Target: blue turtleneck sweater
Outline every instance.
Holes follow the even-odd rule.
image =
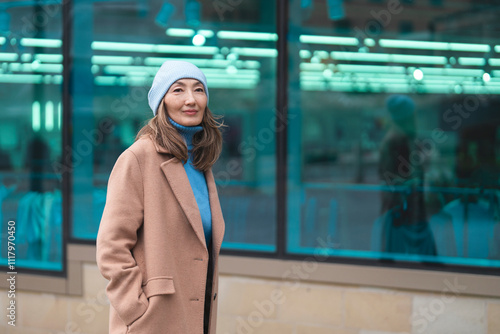
[[[192,140],[195,133],[203,130],[203,126],[184,126],[177,123],[169,117],[171,123],[183,137],[186,143],[188,150],[188,160],[184,165],[185,170],[187,175],[196,200],[200,213],[206,240],[207,247],[211,244],[212,236],[212,226],[211,211],[210,207],[208,189],[204,173],[195,168],[192,164],[192,153],[193,145]]]

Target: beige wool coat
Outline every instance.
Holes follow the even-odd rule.
[[[109,281],[106,292],[110,302],[109,334],[203,334],[205,294],[209,259],[200,213],[183,164],[148,137],[143,137],[135,142],[119,156],[112,170],[108,183],[106,202],[97,237],[97,263],[102,275]],[[212,235],[213,275],[209,327],[209,334],[215,334],[217,312],[218,272],[218,257],[222,242],[225,228],[213,174],[211,169],[205,173],[208,188],[212,219]]]

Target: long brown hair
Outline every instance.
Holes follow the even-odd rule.
[[[193,164],[199,171],[205,171],[214,165],[220,155],[222,148],[222,135],[220,129],[224,124],[217,121],[222,116],[214,116],[207,106],[201,124],[203,130],[196,133],[193,138]],[[135,141],[144,136],[150,135],[152,139],[156,141],[158,145],[164,147],[174,156],[184,163],[188,160],[188,152],[187,147],[181,135],[168,119],[167,111],[163,101],[159,105],[157,113],[148,123],[141,128],[136,136]]]

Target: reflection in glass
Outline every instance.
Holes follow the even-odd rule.
[[[0,50],[0,60],[1,64],[0,79],[2,106],[0,110],[0,223],[1,232],[0,247],[0,265],[7,265],[15,252],[15,268],[21,268],[60,271],[63,269],[61,172],[57,167],[62,160],[61,95],[62,72],[61,35],[62,20],[60,4],[50,3],[50,18],[42,1],[38,6],[33,6],[33,2],[17,2],[13,1],[0,4],[1,21]],[[8,253],[8,245],[15,245],[12,253]]]
[[[276,56],[275,2],[241,2],[236,10],[223,9],[214,4],[195,1],[167,2],[157,0],[123,3],[75,1],[75,11],[78,15],[74,31],[75,70],[73,100],[73,144],[79,159],[74,169],[73,197],[74,201],[72,237],[78,239],[95,240],[106,197],[107,180],[116,159],[134,140],[135,134],[153,115],[147,103],[147,94],[155,74],[163,62],[170,59],[180,59],[192,62],[205,72],[210,92],[210,109],[216,114],[223,115],[226,127],[222,156],[213,169],[226,222],[226,232],[223,247],[233,249],[246,249],[269,252],[274,251],[276,235],[275,201],[275,141],[274,124]],[[89,29],[77,28],[82,26],[93,27]]]
[[[478,266],[500,267],[500,221],[498,201],[500,113],[499,40],[489,27],[492,17],[481,16],[482,9],[472,16],[482,17],[478,26],[468,26],[459,12],[470,12],[471,3],[444,4],[421,17],[419,5],[400,4],[390,7],[387,2],[373,2],[366,6],[345,1],[341,3],[344,16],[331,17],[332,1],[318,1],[304,10],[299,2],[291,2],[289,54],[290,58],[288,154],[288,252],[311,255],[320,248],[334,257],[368,258]]]
[[[382,140],[379,158],[379,173],[383,186],[381,194],[381,216],[380,221],[382,233],[380,237],[382,238],[380,251],[399,253],[404,253],[430,255],[436,255],[434,242],[432,233],[428,225],[424,203],[424,194],[422,190],[425,182],[425,166],[427,158],[426,152],[422,150],[422,146],[417,137],[418,131],[416,123],[415,103],[411,98],[405,95],[390,95],[385,103],[390,116],[388,131]]]

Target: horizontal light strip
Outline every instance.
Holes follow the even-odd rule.
[[[25,63],[10,63],[9,66],[9,70],[19,72],[47,72],[62,73],[63,68],[63,64],[47,64]]]
[[[168,28],[166,31],[166,35],[176,37],[190,37],[194,36],[195,32],[193,29],[172,28],[171,28]]]
[[[174,58],[168,57],[170,58],[156,57],[146,57],[144,60],[144,65],[151,66],[161,66],[165,61],[172,60],[182,60],[190,62],[197,66],[208,67],[227,67],[231,62],[230,60],[222,59],[211,59],[189,58]]]
[[[478,77],[482,76],[484,72],[484,70],[480,69],[468,69],[446,68],[427,68],[421,67],[419,68],[424,74],[425,75],[429,74],[433,75],[454,76],[459,76]]]
[[[458,58],[458,62],[460,65],[467,66],[484,66],[486,62],[484,58],[463,57],[462,57],[460,57]]]
[[[267,41],[277,41],[279,36],[275,33],[248,32],[242,31],[230,31],[222,30],[217,33],[217,37],[221,39],[229,39],[244,40]]]
[[[118,77],[112,76],[98,76],[94,78],[94,80],[95,84],[100,85],[115,85],[117,82]]]
[[[237,78],[207,78],[207,83],[209,88],[217,88],[240,89],[254,89],[258,83],[258,80],[253,80]],[[152,79],[146,79],[143,77],[126,77],[104,76],[99,76],[94,79],[95,85],[108,86],[112,86],[143,85],[149,81],[152,81]]]
[[[253,73],[241,73],[237,72],[233,74],[225,72],[207,74],[206,76],[208,83],[213,79],[225,79],[232,80],[230,79],[254,80],[258,80],[260,76]],[[153,78],[149,74],[145,72],[135,71],[130,71],[125,74],[128,77],[143,77],[148,79]]]
[[[365,73],[358,75],[351,73],[342,73],[336,72],[326,76],[322,72],[312,71],[301,71],[300,76],[300,80],[330,81],[337,82],[342,81],[365,82],[391,82],[395,81],[400,82],[410,82],[409,75],[401,74],[389,74],[369,73]],[[500,85],[500,78],[492,78],[490,82],[477,81],[477,77],[456,76],[426,75],[420,83],[425,84],[464,84],[494,86]]]
[[[354,78],[359,81],[369,78],[377,78],[396,79],[401,78],[407,81],[410,81],[410,75],[405,73],[381,73],[375,72],[371,73],[361,72],[332,72],[328,73],[317,71],[301,71],[300,76],[301,78],[305,77],[309,78],[313,77],[319,80],[324,80],[328,79],[333,80],[350,80]],[[426,74],[422,82],[439,81],[453,83],[460,83],[464,82],[473,83],[477,83],[478,76],[474,75],[465,76],[461,76],[456,73],[458,75],[442,75],[442,73],[437,73],[435,74]],[[500,84],[500,78],[491,77],[490,82],[484,83],[479,81],[481,84],[492,85]]]
[[[449,43],[451,52],[452,51],[456,51],[477,52],[490,52],[491,48],[489,45],[483,44],[460,43]]]
[[[38,72],[45,72],[62,73],[63,69],[63,65],[61,64],[40,64],[33,68],[33,71]]]
[[[115,75],[127,75],[131,72],[136,73],[141,73],[141,75],[155,75],[158,70],[158,67],[140,66],[113,65],[112,65],[104,66],[103,71],[108,74]],[[229,77],[232,75],[225,70],[227,69],[211,68],[201,68],[207,77],[211,75],[222,75],[225,77]],[[257,70],[253,69],[237,69],[236,75],[248,75],[254,77],[259,77],[261,73]]]
[[[326,68],[326,64],[320,63],[305,63],[301,62],[299,66],[300,70],[311,70],[322,71]]]
[[[449,85],[445,85],[441,83],[437,83],[415,86],[406,84],[398,83],[379,84],[375,83],[366,84],[362,83],[340,82],[332,82],[328,83],[324,81],[301,81],[301,89],[307,91],[339,91],[350,92],[354,91],[363,92],[378,92],[401,93],[409,93],[417,89],[418,92],[445,94],[455,92],[455,88]],[[462,85],[462,94],[500,94],[500,85],[496,86],[470,85]]]
[[[110,42],[94,41],[91,45],[92,49],[96,50],[111,51],[143,52],[168,53],[195,54],[210,54],[210,55],[218,53],[218,47],[202,46],[171,45],[158,44],[132,43],[114,42]]]
[[[125,83],[132,86],[143,86],[147,84],[152,82],[152,80],[150,78],[146,77],[137,76],[135,77],[127,77],[125,81],[123,81],[125,85]]]
[[[466,94],[500,94],[500,86],[463,86],[464,89],[463,93]]]
[[[332,52],[331,55],[332,59],[340,60],[355,61],[364,61],[385,62],[389,62],[390,58],[389,54],[360,53],[354,52]]]
[[[42,61],[42,62],[61,63],[63,60],[63,55],[57,54],[35,54],[34,56],[36,60]]]
[[[385,62],[398,63],[407,63],[430,64],[436,64],[443,65],[447,63],[447,58],[442,56],[428,56],[414,55],[394,54],[372,53],[343,52],[333,51],[335,52],[331,52],[331,57],[338,60],[359,61]]]
[[[444,42],[421,41],[399,40],[383,39],[379,39],[379,45],[383,47],[390,48],[401,48],[420,49],[443,50],[448,50],[448,43]]]
[[[33,38],[22,38],[20,42],[21,46],[34,47],[43,47],[54,48],[58,48],[62,46],[62,41],[58,39],[45,39],[37,38],[39,39]]]
[[[207,81],[210,85],[210,82],[214,79],[220,79],[222,80],[227,79],[231,80],[232,79],[253,80],[254,80],[258,81],[260,77],[261,76],[253,74],[239,73],[238,72],[234,74],[223,73],[213,74],[207,75]]]
[[[43,76],[41,75],[25,74],[0,74],[0,82],[5,83],[19,83],[34,84],[38,84],[42,83]]]
[[[136,71],[132,70],[127,72],[126,71],[125,75],[130,76],[138,76],[145,77],[149,78],[151,74],[147,72],[143,71]]]
[[[29,74],[0,74],[0,83],[10,83],[33,84],[62,84],[62,75],[51,75]]]
[[[94,50],[117,51],[123,51],[144,52],[156,52],[156,44],[127,43],[119,42],[109,42],[93,41],[90,47]]]
[[[225,68],[233,62],[225,59],[214,59],[192,58],[154,57],[146,57],[144,60],[144,65],[151,66],[161,66],[165,61],[170,60],[182,60],[190,62],[200,67],[221,67]],[[236,67],[251,69],[256,69],[260,68],[260,63],[255,60],[240,60],[236,61]]]
[[[300,35],[299,39],[301,43],[320,44],[336,45],[340,45],[357,46],[359,43],[358,39],[351,37],[328,36],[312,35]]]
[[[103,69],[104,73],[114,75],[125,75],[130,72],[139,72],[150,75],[154,76],[158,70],[158,68],[154,67],[142,66],[138,66],[116,65],[107,65],[103,67]]]
[[[377,74],[370,75],[364,74],[360,76],[354,75],[335,75],[330,77],[326,77],[316,72],[301,72],[300,79],[303,80],[321,80],[337,82],[343,81],[362,82],[381,82],[390,81],[405,82],[407,83],[411,81],[408,76],[394,75],[375,75]],[[500,84],[500,82],[491,82],[485,83],[476,81],[469,77],[454,77],[432,76],[425,76],[424,80],[420,81],[420,84],[471,84],[478,84],[483,85],[483,84],[495,86]]]
[[[16,61],[18,58],[18,54],[14,53],[0,53],[0,61]]]
[[[406,74],[406,68],[402,66],[392,66],[370,65],[363,65],[343,64],[339,64],[336,66],[339,71],[346,73],[352,72],[359,73],[402,73]]]
[[[472,82],[470,83],[477,82],[477,81],[475,76],[454,76],[434,75],[425,75],[423,79],[423,82],[432,81],[440,81],[461,82]]]
[[[134,58],[129,56],[111,56],[96,55],[92,56],[91,60],[93,64],[102,65],[107,65],[105,64],[114,65],[129,65],[133,64],[134,60]]]
[[[385,78],[389,79],[398,78],[408,78],[408,75],[404,74],[386,73],[363,73],[362,75],[354,74],[354,75],[355,77],[360,78]],[[345,77],[349,77],[353,75],[353,74],[349,73],[340,73],[341,75]]]
[[[219,48],[215,47],[207,46],[197,46],[175,45],[155,45],[156,49],[155,52],[162,53],[169,53],[192,54],[200,54],[211,55],[219,53]]]
[[[489,59],[489,65],[494,66],[500,66],[500,58],[493,58]]]
[[[369,83],[407,83],[409,79],[405,78],[365,78],[361,77],[354,79],[347,77],[336,77],[326,78],[322,77],[305,75],[300,76],[301,81],[316,81],[323,80],[329,82],[346,82]]]
[[[215,79],[209,80],[207,77],[207,82],[209,89],[211,88],[215,88],[238,89],[253,89],[257,86],[258,82],[259,81],[253,80],[248,80],[234,79],[230,80],[224,79]]]
[[[398,48],[417,49],[434,50],[457,51],[482,52],[489,52],[491,49],[489,45],[485,44],[459,43],[438,42],[430,41],[419,41],[403,40],[379,39],[379,45],[383,47],[390,48]]]
[[[211,38],[214,36],[214,32],[212,30],[208,30],[204,29],[196,31],[192,29],[174,28],[170,28],[165,31],[166,35],[174,37],[185,37],[187,38],[192,37],[196,34],[198,34],[202,35],[207,38]]]
[[[210,76],[212,74],[224,74],[228,75],[225,69],[206,68],[202,68],[202,71],[208,76]],[[251,75],[260,76],[260,72],[258,70],[252,69],[238,69],[237,72],[239,74],[246,74]]]
[[[267,48],[246,48],[234,47],[230,49],[231,54],[232,53],[236,53],[243,56],[264,57],[277,57],[278,53],[279,52],[275,49]]]

